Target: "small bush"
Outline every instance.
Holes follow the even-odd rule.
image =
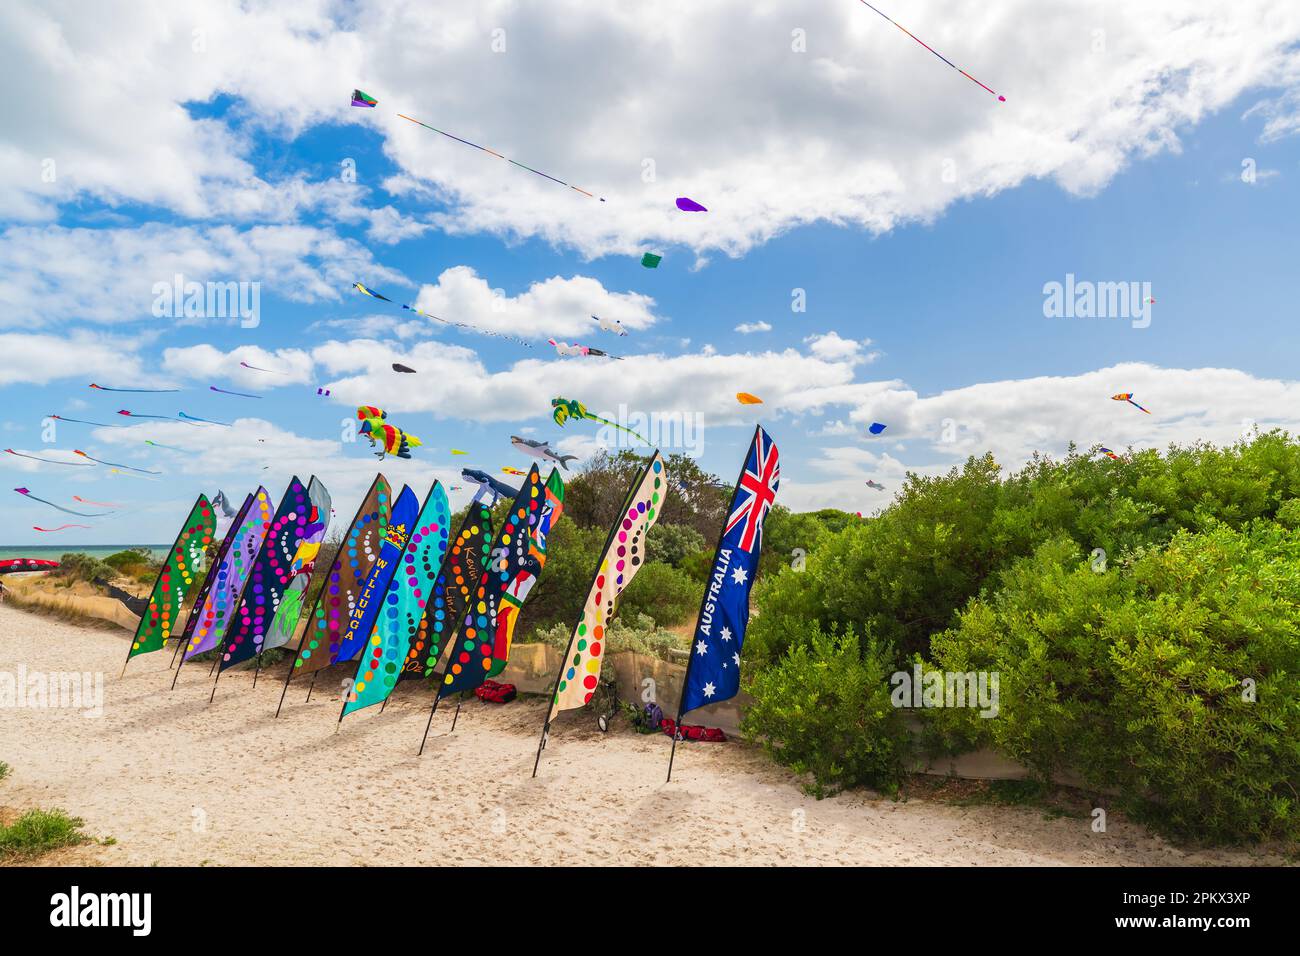
[[[683,623],[697,611],[702,595],[700,586],[685,572],[664,563],[650,561],[640,570],[619,599],[620,614],[628,616],[645,615],[661,626],[673,626]]]
[[[754,700],[742,719],[742,732],[760,743],[775,760],[799,773],[810,773],[814,781],[808,790],[819,797],[851,786],[866,785],[891,794],[898,790],[908,743],[901,712],[891,704],[888,678],[893,669],[893,651],[870,640],[864,647],[850,628],[844,635],[824,634],[814,623],[777,663],[759,672],[747,687]]]
[[[0,780],[4,779],[10,772],[11,768],[6,762],[0,760]]]
[[[612,654],[629,651],[671,661],[673,650],[684,650],[687,646],[688,640],[672,632],[658,629],[654,621],[646,615],[642,614],[629,618],[620,616],[613,619],[606,631],[606,651],[603,659],[608,662]],[[567,649],[573,630],[571,626],[561,623],[547,629],[537,631],[534,636],[537,642],[549,644],[563,652]]]
[[[35,857],[58,848],[89,842],[89,838],[79,830],[84,824],[83,819],[70,817],[61,809],[47,810],[30,810],[8,826],[0,825],[0,860]]]

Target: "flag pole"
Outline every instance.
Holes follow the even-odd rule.
[[[714,562],[710,566],[710,574],[705,586],[697,619],[696,629],[692,630],[692,645],[708,600],[713,569],[717,562],[717,557],[727,533],[727,513],[744,476],[749,453],[758,437],[761,425],[756,425],[755,432],[743,456],[740,472],[733,487],[733,492],[727,503],[721,530],[715,550]],[[695,656],[692,647],[688,651],[687,663],[683,678],[676,719],[674,723],[672,744],[666,782],[670,784],[677,743],[681,735],[681,721],[691,667]]]
[[[589,597],[601,572],[601,565],[618,532],[628,504],[636,491],[645,480],[658,453],[657,448],[649,457],[645,466],[629,487],[626,493],[618,515],[612,524],[605,543],[602,548],[589,586],[585,593]],[[545,746],[551,720],[556,712],[555,707],[559,684],[573,646],[586,604],[586,597],[582,606],[579,610],[579,618],[572,630],[570,640],[560,661],[552,694],[548,702],[548,709],[539,740],[532,777],[536,777],[541,753]]]
[[[427,739],[433,716],[441,699],[440,695],[435,694],[435,699],[431,709],[424,736],[417,756],[422,756],[423,750]]]

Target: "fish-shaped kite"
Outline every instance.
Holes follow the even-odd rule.
[[[109,513],[85,513],[66,508],[34,495],[25,487],[14,488],[14,491],[35,501],[45,504],[62,512],[73,515],[83,517],[98,517],[105,516]]]
[[[81,462],[70,462],[44,458],[28,454],[18,452],[11,448],[7,448],[3,450],[10,454],[18,457],[22,457],[41,462],[48,463],[72,466],[79,466],[92,467],[94,466]]]
[[[369,440],[372,448],[379,446],[382,450],[375,453],[381,462],[388,453],[407,459],[412,458],[410,449],[422,445],[422,440],[386,422],[387,413],[375,406],[366,405],[357,407],[357,417],[362,423],[359,433]]]
[[[621,336],[627,336],[628,332],[617,319],[613,319],[592,315],[591,317],[599,323],[600,328],[604,331],[613,332]]]
[[[763,400],[750,393],[744,392],[737,392],[736,398],[739,403],[745,405],[763,404]]]
[[[585,346],[576,343],[570,344],[552,339],[547,340],[556,350],[557,354],[563,357],[588,356],[619,358],[599,349]]]
[[[1152,414],[1146,409],[1133,400],[1133,393],[1120,393],[1112,396],[1111,399],[1117,401],[1128,402],[1147,414]]]
[[[600,417],[589,412],[584,404],[578,401],[558,397],[551,400],[551,404],[553,408],[553,420],[562,427],[571,418],[577,418],[590,420],[622,430],[636,437],[647,444],[650,444],[648,440],[637,432],[627,427]]]
[[[497,497],[514,498],[518,493],[518,489],[513,488],[496,478],[482,471],[473,469],[462,469],[463,478],[479,487],[481,491],[485,491]]]
[[[557,463],[564,469],[568,471],[567,460],[577,460],[578,456],[574,455],[560,455],[550,448],[549,442],[533,440],[518,436],[511,436],[511,443],[518,451],[536,458]]]

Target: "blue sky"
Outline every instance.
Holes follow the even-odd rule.
[[[0,544],[159,542],[169,539],[198,491],[241,497],[261,482],[278,495],[292,472],[328,485],[344,522],[376,471],[372,450],[344,427],[361,401],[423,440],[413,460],[382,465],[394,484],[458,483],[462,465],[496,471],[529,466],[508,442],[512,433],[547,439],[584,459],[599,450],[597,425],[549,420],[549,399],[559,394],[612,413],[624,402],[632,411],[699,416],[703,441],[687,450],[729,481],[754,423],[762,422],[782,448],[783,495],[798,510],[828,505],[865,513],[886,504],[907,471],[940,472],[991,449],[1009,468],[1035,452],[1061,453],[1072,442],[1157,448],[1170,441],[1233,441],[1251,427],[1297,427],[1291,283],[1298,209],[1294,16],[1268,35],[1257,24],[1285,9],[1265,2],[1240,10],[1225,39],[1138,48],[1151,23],[1127,22],[1121,5],[1102,17],[1119,59],[1098,68],[1095,55],[1076,69],[1086,89],[1057,81],[1029,50],[1009,15],[982,22],[988,44],[1007,51],[972,73],[1002,72],[1005,108],[914,47],[836,8],[850,28],[813,66],[781,49],[780,69],[794,72],[772,96],[737,94],[719,78],[718,125],[735,124],[730,140],[696,117],[684,133],[682,108],[603,101],[592,88],[593,113],[619,116],[619,130],[594,141],[574,115],[582,108],[535,92],[505,104],[493,89],[498,63],[538,68],[483,51],[500,21],[517,50],[554,26],[509,2],[469,20],[462,56],[467,77],[434,96],[416,82],[423,66],[388,62],[381,53],[393,40],[360,31],[326,5],[308,4],[315,33],[262,7],[248,30],[288,32],[269,55],[239,54],[216,28],[178,21],[139,70],[150,113],[130,95],[131,82],[97,103],[74,67],[45,66],[23,79],[64,110],[53,119],[18,113],[5,125],[10,150],[24,158],[18,186],[0,193],[0,245],[12,267],[0,289],[0,344],[12,358],[2,377],[3,445],[31,455],[74,461],[71,449],[162,473],[154,481],[0,455],[8,482],[0,522]],[[252,329],[222,318],[179,321],[150,315],[153,285],[182,270],[188,280],[260,283],[260,322]],[[1043,284],[1078,280],[1149,283],[1153,297],[1150,327],[1135,328],[1127,318],[1045,318]],[[70,50],[86,56],[112,39],[79,32],[69,13],[19,6],[9,15],[14,58],[36,50],[41,24],[59,23]],[[398,109],[417,115],[609,196],[605,205],[398,120]],[[133,423],[113,430],[41,423],[47,414],[125,424],[117,409],[172,415],[181,410],[235,427]],[[532,346],[437,325],[348,289],[356,281],[441,316],[526,337]],[[141,141],[103,140],[95,118],[119,96],[140,113]],[[111,517],[83,520],[25,500],[9,487],[79,510],[73,495],[120,504]],[[950,55],[980,58],[952,32],[943,3],[908,16],[957,48]],[[613,16],[591,28],[603,51],[649,42]],[[162,55],[206,31],[200,79]],[[662,70],[700,80],[708,49],[679,49]],[[1059,21],[1062,70],[1096,18]],[[872,84],[902,82],[912,110],[869,103]],[[549,337],[605,349],[625,360],[558,357]],[[178,386],[180,394],[114,396],[86,384]],[[745,14],[742,31],[789,35],[777,13]],[[590,312],[621,317],[631,334],[618,338],[588,319]],[[672,209],[673,195],[691,195],[711,210],[695,216]],[[354,84],[380,100],[374,112],[346,105]],[[748,54],[731,45],[715,56],[720,71]],[[337,48],[339,68],[300,76]],[[619,75],[615,63],[593,65],[596,86]],[[1154,414],[1108,399],[1131,390]],[[638,264],[643,249],[664,253],[657,271]],[[48,183],[36,175],[48,157],[63,171]],[[269,90],[262,68],[299,89]],[[737,391],[761,395],[757,409],[738,406]],[[240,359],[287,373],[254,373],[239,369]],[[209,392],[209,385],[261,396],[252,400]],[[32,525],[91,524],[43,535]],[[173,453],[144,445],[145,438],[189,449]],[[386,367],[399,360],[418,370],[399,377]],[[806,295],[806,312],[791,309],[794,289]],[[890,426],[879,439],[865,432],[873,420]],[[663,171],[647,184],[643,157]]]

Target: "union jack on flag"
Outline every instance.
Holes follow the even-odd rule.
[[[738,545],[744,552],[753,552],[756,543],[761,546],[761,532],[763,520],[774,501],[779,484],[779,452],[771,438],[759,427],[756,432],[740,478],[725,534],[729,534],[739,523],[744,522]]]

